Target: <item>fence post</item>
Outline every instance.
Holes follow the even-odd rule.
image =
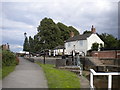
[[[90,84],[91,88],[95,88],[93,86],[93,75],[91,71],[90,76]]]
[[[112,86],[112,75],[108,75],[108,90],[111,90]]]

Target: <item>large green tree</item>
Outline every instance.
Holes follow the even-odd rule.
[[[117,37],[116,39],[113,35],[105,33],[103,33],[99,35],[102,40],[103,40],[105,44],[104,48],[107,49],[117,49],[118,47],[118,42]]]
[[[59,45],[63,45],[65,40],[69,39],[70,37],[70,33],[73,32],[74,32],[74,35],[78,35],[79,33],[75,28],[71,26],[67,26],[62,23],[60,23],[60,22],[56,24],[51,18],[44,18],[40,23],[40,24],[37,29],[38,31],[38,32],[34,37],[33,39],[30,35],[29,40],[29,42],[27,38],[25,38],[24,45],[22,46],[24,46],[23,50],[26,51],[35,52],[39,52],[44,49],[52,49]],[[26,33],[25,32],[25,37],[26,37]]]
[[[66,26],[65,24],[58,22],[57,25],[59,28],[61,32],[61,39],[64,41],[70,38],[70,33],[73,32],[74,32],[75,37],[77,35],[79,35],[79,33],[74,27],[70,26]]]
[[[74,32],[75,37],[77,35],[79,35],[79,34],[78,30],[73,27],[74,26],[70,26],[68,27],[70,32]]]
[[[23,46],[23,51],[29,51],[30,47],[29,49],[29,42],[27,37],[25,37],[25,40]]]
[[[29,38],[29,50],[30,52],[34,52],[34,41],[32,37],[30,35]]]
[[[61,38],[63,41],[68,39],[70,36],[70,32],[67,26],[62,23],[58,22],[60,23],[57,23],[57,25],[59,28],[61,32]]]
[[[54,23],[52,19],[48,18],[44,18],[40,23],[40,25],[38,27],[38,36],[40,36],[40,42],[41,42],[45,45],[41,46],[45,49],[52,49],[59,45],[63,43],[63,41],[61,39],[61,33],[59,27]]]

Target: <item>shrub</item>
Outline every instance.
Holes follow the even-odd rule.
[[[16,58],[14,54],[14,53],[11,52],[7,50],[3,50],[2,53],[2,65],[5,66],[15,65],[16,63]]]
[[[19,59],[20,58],[16,57],[16,65],[20,64],[19,63]]]

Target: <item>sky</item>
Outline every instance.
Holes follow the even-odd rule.
[[[10,47],[10,50],[15,52],[19,52],[23,50],[24,36],[25,31],[27,34],[27,36],[31,36],[33,37],[37,32],[37,28],[40,23],[41,20],[46,17],[53,19],[53,20],[55,23],[60,22],[68,26],[72,26],[76,28],[80,33],[81,34],[86,30],[90,30],[92,25],[96,28],[96,32],[100,34],[103,33],[108,33],[113,35],[116,37],[118,37],[118,1],[120,0],[2,0],[0,3],[0,21],[3,21],[1,22],[0,23],[0,34],[1,40],[0,45],[3,44],[9,43]]]

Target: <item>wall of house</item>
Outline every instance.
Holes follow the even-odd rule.
[[[73,50],[77,51],[78,52],[85,52],[86,55],[87,47],[87,41],[85,40],[80,40],[78,41],[66,42],[65,45],[65,53],[69,55],[70,55]]]
[[[96,35],[98,34],[92,34],[91,36],[87,38],[87,44],[88,42],[87,50],[90,50],[92,46],[92,44],[96,42],[100,44],[101,42],[104,46],[104,42]]]

